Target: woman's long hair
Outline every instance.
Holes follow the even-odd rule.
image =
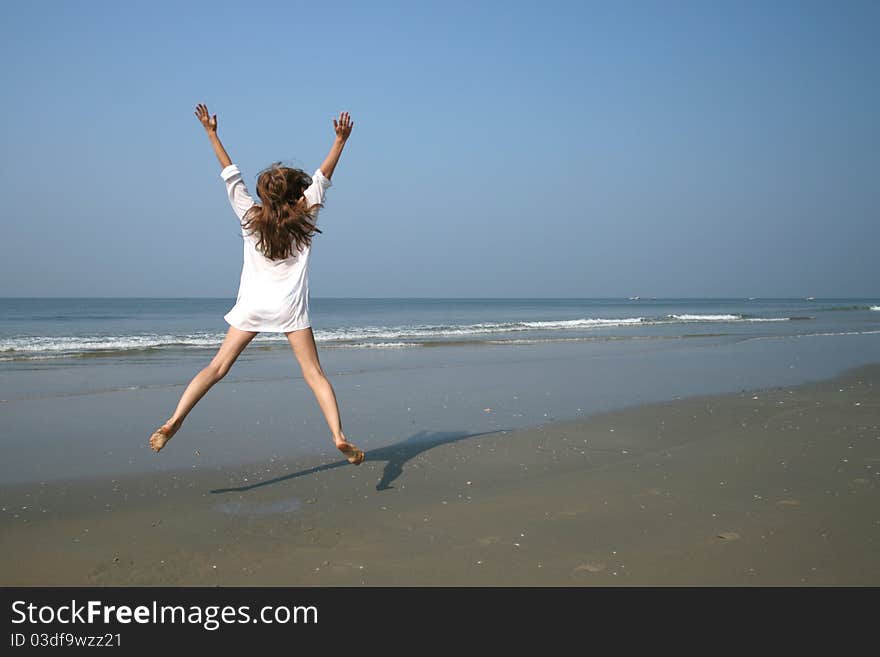
[[[317,209],[323,204],[310,205],[303,193],[312,183],[311,177],[301,169],[282,166],[282,162],[275,162],[258,174],[256,191],[263,205],[255,205],[244,215],[242,226],[257,238],[256,248],[271,260],[289,259],[295,250],[300,251],[310,245],[313,234],[323,232],[315,226]]]

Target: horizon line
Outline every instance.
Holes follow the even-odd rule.
[[[378,296],[374,297],[364,296],[311,296],[311,300],[325,299],[330,300],[386,300],[390,299],[401,300],[407,299],[460,300],[630,300],[634,301],[657,300],[703,300],[707,299],[728,300],[828,300],[857,299],[862,300],[880,298],[880,294],[872,296],[825,296],[821,297],[799,296],[676,296],[574,296],[552,297],[514,296]],[[0,296],[0,300],[43,299],[49,300],[66,299],[73,300],[80,299],[133,300],[137,299],[148,300],[235,300],[235,295],[230,296]]]

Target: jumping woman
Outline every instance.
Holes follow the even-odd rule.
[[[315,232],[323,232],[316,227],[317,218],[333,173],[353,126],[348,112],[341,112],[338,120],[333,120],[335,140],[323,164],[310,177],[303,170],[281,166],[277,161],[258,174],[256,190],[262,204],[256,204],[249,193],[238,168],[229,157],[217,135],[217,115],[210,115],[205,104],[198,104],[195,113],[205,130],[222,168],[220,175],[225,183],[229,200],[239,220],[244,246],[244,259],[237,302],[223,318],[230,325],[223,343],[210,363],[194,377],[182,395],[174,414],[150,436],[149,443],[154,452],[159,452],[176,433],[191,410],[213,385],[224,377],[243,350],[259,332],[281,332],[285,334],[300,365],[304,379],[315,395],[329,427],[336,446],[354,465],[360,464],[365,458],[364,452],[345,439],[335,393],[320,364],[309,317],[309,296],[308,279],[311,239]]]

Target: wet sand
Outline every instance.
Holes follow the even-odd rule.
[[[474,434],[417,434],[405,442],[371,451],[362,466],[316,456],[289,462],[275,457],[248,467],[213,467],[113,479],[5,485],[0,504],[0,585],[286,585],[879,585],[880,571],[880,365],[870,365],[822,383],[674,400],[530,428]],[[166,449],[188,449],[172,440]]]

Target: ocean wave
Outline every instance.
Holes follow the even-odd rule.
[[[443,337],[469,336],[483,334],[544,330],[560,330],[600,328],[636,325],[646,323],[644,317],[608,319],[598,318],[585,318],[568,320],[501,322],[487,322],[458,325],[421,325],[399,326],[348,327],[316,331],[316,339],[323,341],[347,341],[378,339],[390,340],[403,338],[416,339],[425,339]]]
[[[355,343],[348,343],[333,345],[334,348],[398,348],[419,347],[424,345],[419,342],[378,342],[374,343],[368,342],[359,342]]]
[[[792,319],[812,319],[808,318],[779,317],[769,318],[754,317],[738,314],[707,314],[703,315],[697,314],[675,314],[666,316],[669,318],[686,322],[732,322],[736,321],[751,322],[771,322],[788,321]]]
[[[833,312],[856,311],[875,310],[880,309],[880,306],[862,305],[849,305],[847,306],[837,306],[821,308],[810,311],[821,312]]]
[[[694,314],[673,314],[666,317],[684,321],[730,321],[743,319],[743,315],[723,314],[708,314],[704,315]]]
[[[645,318],[639,317],[634,318],[610,319],[583,319],[569,320],[547,321],[527,321],[519,323],[524,327],[542,329],[558,329],[588,327],[601,326],[616,326],[638,324],[645,322]]]
[[[147,353],[174,347],[209,348],[219,347],[225,338],[224,333],[205,333],[200,334],[166,335],[95,336],[18,336],[0,339],[0,361],[21,360],[46,360],[60,358]],[[285,336],[259,335],[252,341],[255,343],[286,343]]]
[[[662,317],[584,318],[565,320],[558,320],[506,322],[489,322],[461,325],[426,325],[379,327],[349,327],[317,331],[316,339],[327,342],[334,341],[347,342],[361,340],[381,339],[385,340],[408,339],[426,339],[444,337],[472,336],[482,334],[534,331],[547,331],[646,326],[691,322],[719,321],[768,322],[788,321],[796,318],[786,317],[762,318],[731,314],[717,315],[690,315],[685,314]]]
[[[485,342],[480,336],[492,336],[507,333],[573,331],[639,327],[707,322],[774,322],[806,318],[780,317],[763,318],[732,314],[676,314],[663,317],[584,318],[551,320],[529,320],[506,322],[484,322],[468,324],[433,324],[382,326],[353,326],[314,330],[316,342],[325,346],[343,346],[353,348],[374,348],[389,349],[442,344],[446,341],[469,342]],[[225,338],[225,332],[195,332],[183,334],[107,335],[75,336],[15,336],[0,339],[0,361],[133,355],[177,348],[211,349],[219,347]],[[257,335],[252,344],[268,347],[287,344],[286,336],[277,332]]]
[[[581,343],[585,342],[640,341],[654,341],[683,340],[697,338],[702,339],[724,337],[730,335],[725,333],[707,333],[703,334],[661,335],[617,335],[595,336],[567,337],[523,338],[499,339],[488,339],[480,342],[487,344],[509,345],[518,344],[537,344],[571,342]]]
[[[802,333],[782,335],[754,336],[745,338],[744,341],[765,340],[812,337],[827,336],[867,335],[880,334],[880,330],[867,330],[865,331],[849,331]]]
[[[164,347],[183,346],[208,347],[221,344],[225,337],[224,333],[206,333],[204,334],[159,335],[103,336],[22,336],[0,339],[0,353],[11,352],[42,352],[97,351],[127,351],[152,349]],[[269,336],[257,336],[253,342],[274,342],[280,339]],[[280,340],[287,340],[282,336]]]

